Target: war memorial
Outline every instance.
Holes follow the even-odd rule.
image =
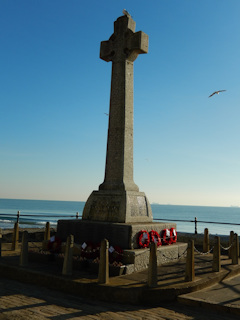
[[[88,240],[95,242],[99,242],[104,238],[108,240],[111,245],[120,247],[125,250],[136,250],[132,252],[128,251],[128,255],[136,256],[136,251],[139,247],[138,242],[138,235],[141,230],[145,230],[149,233],[152,229],[159,234],[165,229],[177,228],[175,223],[159,223],[153,222],[152,210],[147,197],[144,192],[140,192],[138,187],[135,183],[133,177],[133,120],[134,116],[133,109],[133,65],[139,54],[146,54],[148,51],[148,35],[141,31],[135,32],[135,21],[127,14],[118,18],[114,23],[114,32],[108,40],[101,42],[100,53],[100,58],[107,62],[112,62],[111,89],[106,161],[104,182],[100,185],[98,190],[92,192],[87,201],[84,208],[82,219],[76,220],[58,220],[57,234],[62,240],[66,240],[67,236],[72,234],[76,242],[82,243]],[[170,251],[177,255],[179,246],[177,243]],[[132,257],[131,263],[136,263]]]
[[[196,319],[216,319],[217,312],[219,319],[235,319],[240,316],[239,284],[239,244],[238,235],[232,232],[232,238],[224,243],[225,249],[220,243],[220,237],[215,236],[211,253],[208,231],[204,234],[203,248],[204,256],[199,250],[195,256],[194,240],[198,240],[198,235],[191,234],[187,242],[168,242],[169,235],[163,232],[167,230],[176,230],[176,223],[154,223],[150,204],[144,192],[140,192],[133,178],[133,64],[138,55],[148,52],[148,36],[141,31],[135,33],[135,23],[129,14],[117,18],[114,24],[114,32],[108,41],[101,42],[100,58],[107,62],[112,62],[112,72],[105,177],[99,188],[91,193],[84,207],[82,219],[58,220],[57,233],[54,229],[55,245],[57,238],[61,240],[51,253],[50,225],[47,221],[43,242],[41,233],[35,232],[31,236],[25,229],[19,238],[19,222],[15,223],[11,244],[6,233],[2,244],[2,235],[0,231],[0,262],[1,302],[0,309],[2,314],[27,319],[32,319],[34,314],[39,319],[49,318],[50,313],[54,318],[71,318],[84,315],[80,304],[87,299],[119,303],[117,311],[109,313],[109,306],[105,307],[108,311],[102,315],[103,305],[99,303],[87,303],[86,312],[90,319],[97,318],[101,312],[100,318],[117,319],[118,314],[123,318],[137,318],[142,319],[149,314],[149,318],[163,319],[190,319],[190,314],[196,315]],[[101,243],[98,277],[80,268],[82,261],[74,259],[74,250],[78,251],[75,258],[84,251],[82,244],[86,242]],[[108,243],[112,246],[120,246],[123,250],[123,261],[126,274],[109,279],[109,262],[108,257],[110,249]],[[161,236],[162,244],[158,243],[159,238],[143,238],[153,232]],[[49,291],[42,296],[42,292],[46,292],[46,288],[53,290],[54,299],[48,299]],[[19,285],[18,281],[35,285],[34,289],[23,284]],[[221,250],[227,250],[229,255],[221,256]],[[139,305],[131,312],[129,304]],[[148,245],[139,245],[139,233],[142,237],[142,243]],[[147,310],[141,306],[155,306]],[[180,304],[189,306],[183,309]],[[172,303],[178,301],[173,308]],[[10,286],[6,291],[4,286]],[[35,298],[41,296],[41,301]],[[81,295],[81,300],[75,300]],[[161,309],[160,302],[165,307]],[[166,304],[170,300],[171,306]],[[210,309],[217,311],[211,313]],[[12,279],[12,284],[7,278]],[[126,308],[121,304],[127,304]],[[37,293],[38,288],[41,294]],[[65,306],[70,305],[70,309]],[[106,246],[101,245],[105,242]]]

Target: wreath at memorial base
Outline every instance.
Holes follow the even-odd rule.
[[[171,228],[170,231],[171,237],[171,241],[172,243],[176,243],[177,241],[177,232],[175,228]]]
[[[100,258],[100,251],[101,243],[100,242],[96,244],[95,243],[93,250],[94,252],[93,257],[96,258]]]
[[[47,248],[51,253],[59,253],[61,250],[61,242],[60,238],[54,236],[54,237],[51,238],[48,243]]]
[[[110,263],[117,262],[122,262],[123,258],[123,252],[122,248],[121,248],[118,246],[114,246],[114,247],[110,247],[109,249],[109,261]],[[111,248],[111,251],[110,249]]]
[[[172,243],[171,238],[171,233],[169,229],[163,229],[161,233],[161,238],[164,245],[170,245]]]
[[[93,259],[94,257],[94,245],[91,241],[87,241],[82,244],[81,257],[84,258],[89,259]]]
[[[145,248],[149,247],[150,241],[150,237],[149,233],[145,230],[141,230],[138,235],[138,243],[139,247],[144,248]]]
[[[150,232],[150,238],[151,242],[154,242],[158,245],[156,246],[161,246],[162,244],[160,236],[158,232],[153,230],[151,231]]]

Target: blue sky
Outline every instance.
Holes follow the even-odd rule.
[[[143,31],[149,35],[149,53],[138,57],[134,64],[134,179],[140,190],[145,192],[151,202],[170,204],[227,206],[240,204],[240,150],[239,146],[240,130],[240,0],[157,0],[153,1],[133,0],[124,1],[108,0],[103,1],[59,0],[0,0],[0,38],[1,42],[0,61],[1,66],[0,79],[0,198],[11,198],[85,201],[93,190],[97,190],[104,177],[108,121],[109,100],[111,72],[111,64],[99,59],[100,42],[109,38],[113,32],[113,24],[125,8],[131,13],[136,23],[136,31]],[[227,92],[208,98],[212,91],[226,88]]]

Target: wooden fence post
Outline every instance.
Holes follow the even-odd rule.
[[[157,287],[157,244],[154,242],[153,241],[150,245],[149,265],[148,268],[148,286],[151,287]]]
[[[194,240],[189,240],[188,242],[187,255],[186,264],[185,281],[193,281],[195,278],[194,261]]]
[[[220,238],[219,236],[215,236],[214,242],[213,255],[213,260],[212,271],[215,272],[219,272],[221,269],[221,257],[220,242]]]
[[[208,228],[205,228],[204,231],[204,235],[203,248],[203,252],[205,253],[209,252],[209,235]]]
[[[232,231],[230,232],[229,241],[229,247],[230,247],[228,251],[228,255],[231,260],[232,256],[232,247],[234,236],[234,231]]]
[[[23,267],[27,266],[28,264],[28,232],[26,231],[24,231],[22,237],[22,244],[21,248],[20,261],[19,265]]]
[[[45,230],[44,235],[44,241],[46,241],[50,240],[50,223],[48,222],[46,222]]]
[[[98,275],[98,283],[101,284],[107,284],[109,281],[109,254],[108,249],[109,251],[109,245],[108,240],[105,239],[101,241],[100,254],[99,272]]]
[[[13,233],[12,244],[11,250],[14,251],[18,248],[19,236],[19,223],[17,222],[15,222],[14,227]]]
[[[232,264],[235,265],[239,264],[239,243],[238,234],[235,233],[234,236],[233,244],[232,249]]]
[[[72,267],[73,253],[74,241],[74,237],[73,235],[69,235],[67,238],[66,248],[65,249],[64,260],[62,272],[63,275],[72,275]]]

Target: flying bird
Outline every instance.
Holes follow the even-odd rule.
[[[219,90],[214,92],[208,97],[211,97],[216,94],[220,94],[218,93],[223,92],[227,90]]]
[[[103,113],[107,116],[109,116],[109,114],[107,113]]]
[[[127,16],[127,17],[131,17],[130,13],[125,9],[123,9],[123,14]]]

